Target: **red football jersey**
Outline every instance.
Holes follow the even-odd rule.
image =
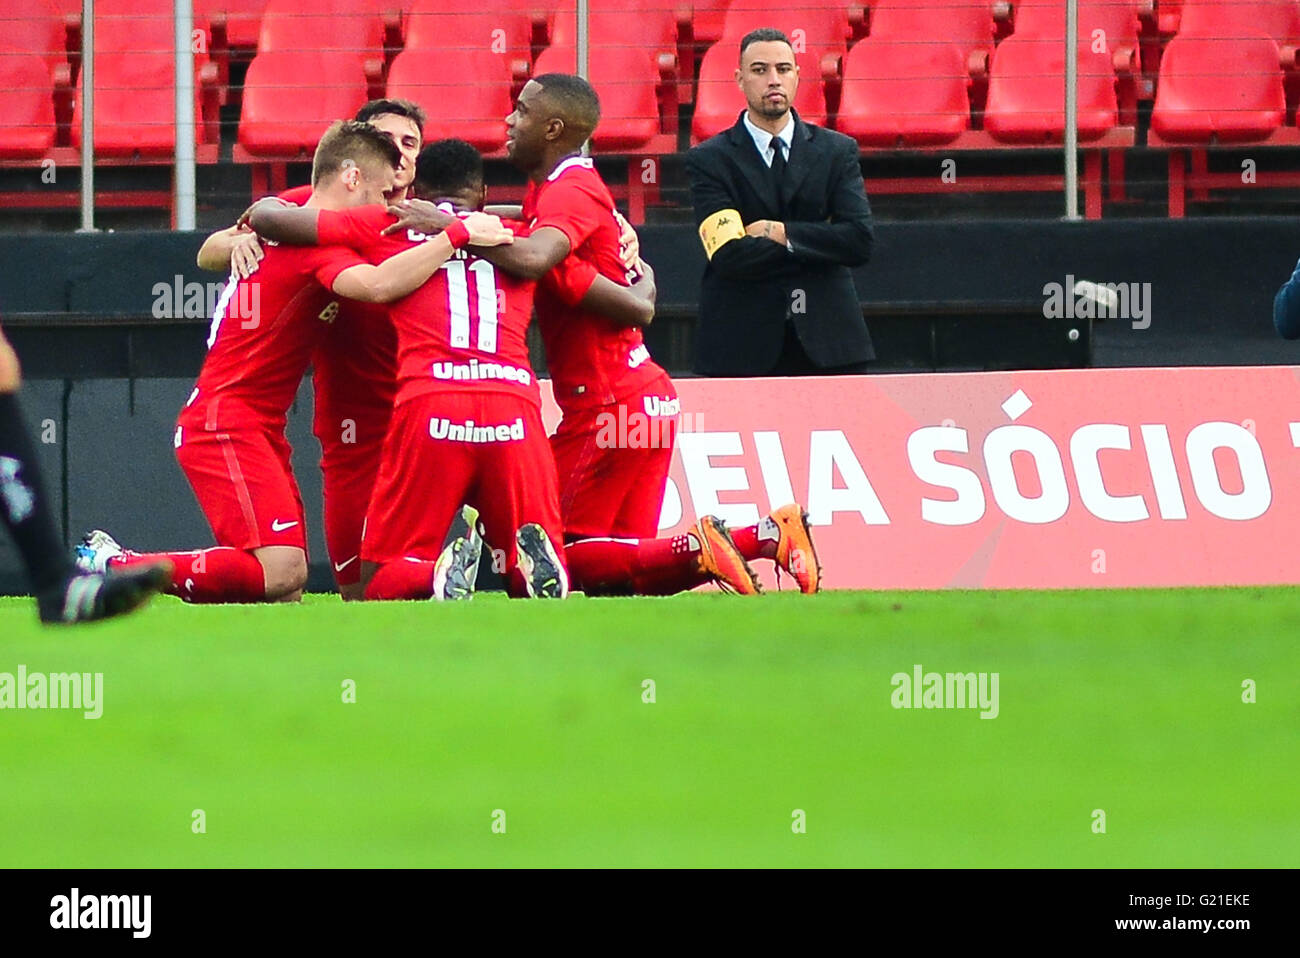
[[[351,250],[336,246],[296,247],[267,244],[259,269],[250,278],[230,280],[218,301],[209,329],[208,351],[187,409],[201,410],[203,429],[242,427],[261,420],[283,428],[287,412],[321,336],[337,312],[338,297],[329,289],[337,276],[346,269],[366,262]]]
[[[420,289],[389,306],[389,314],[398,334],[398,405],[423,394],[450,389],[506,392],[540,401],[538,386],[530,365],[526,334],[532,311],[535,283],[508,275],[466,249],[459,249]],[[347,245],[375,264],[425,241],[426,235],[412,230],[386,237],[380,232],[394,220],[382,207],[372,206],[337,212],[321,211],[318,220],[319,243]],[[518,234],[524,232],[522,224],[511,224]]]
[[[387,304],[362,302],[344,299],[340,301],[338,317],[313,359],[316,400],[317,435],[331,435],[339,419],[357,415],[358,410],[369,410],[386,417],[391,410],[396,388],[397,362],[396,335],[389,318]],[[304,185],[281,192],[278,197],[302,206],[311,198],[312,186]]]
[[[604,316],[577,308],[577,303],[590,287],[592,276],[572,261],[584,261],[606,278],[627,286],[626,272],[621,262],[618,225],[612,196],[589,158],[575,157],[562,161],[543,183],[530,183],[524,198],[523,215],[532,231],[548,226],[559,229],[570,239],[570,256],[538,285],[536,310],[557,402],[562,409],[578,409],[611,403],[637,392],[665,373],[651,358],[638,327],[620,327]]]

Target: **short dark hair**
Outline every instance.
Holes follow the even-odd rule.
[[[340,171],[349,161],[359,166],[366,162],[385,163],[393,169],[397,169],[401,161],[401,153],[390,137],[369,123],[352,120],[341,120],[331,125],[319,142],[313,158],[312,184],[315,188],[324,178]]]
[[[482,156],[474,146],[464,140],[449,138],[432,142],[422,149],[417,159],[415,180],[420,184],[422,194],[426,192],[432,196],[447,196],[468,188],[474,188],[482,184],[484,170]]]
[[[791,41],[783,32],[775,28],[766,27],[756,29],[748,33],[741,39],[739,54],[742,63],[744,53],[750,44],[760,42],[782,42],[792,47]]]
[[[597,127],[600,117],[600,102],[595,90],[587,80],[578,75],[558,73],[548,73],[533,78],[543,89],[546,95],[557,108],[567,127],[575,129],[581,134],[580,140],[586,140]]]
[[[354,119],[358,121],[367,122],[377,116],[388,114],[407,117],[414,121],[422,134],[427,118],[426,113],[422,107],[412,101],[404,99],[375,99],[364,104],[357,112]]]

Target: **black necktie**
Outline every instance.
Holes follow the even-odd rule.
[[[771,171],[774,183],[777,185],[778,193],[781,184],[786,166],[786,161],[783,146],[783,141],[774,136],[771,142],[773,151],[773,157],[771,165]]]

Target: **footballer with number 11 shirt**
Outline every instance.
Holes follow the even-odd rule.
[[[443,232],[458,250],[426,284],[390,308],[398,339],[398,390],[362,543],[362,572],[366,599],[420,599],[441,596],[437,561],[448,532],[465,502],[478,507],[487,541],[503,554],[507,590],[513,597],[563,597],[568,592],[555,467],[540,416],[540,394],[529,361],[526,333],[532,314],[534,282],[511,277],[465,247],[471,237],[458,217]],[[415,229],[383,236],[393,219],[382,206],[338,212],[291,209],[271,203],[255,206],[250,219],[258,233],[283,243],[347,245],[374,262],[431,241]]]

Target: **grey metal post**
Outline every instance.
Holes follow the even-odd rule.
[[[1065,95],[1065,126],[1064,133],[1066,210],[1065,219],[1070,220],[1080,220],[1078,208],[1078,151],[1077,108],[1078,44],[1077,0],[1067,0],[1066,8]]]
[[[193,12],[191,0],[175,0],[175,127],[174,204],[176,227],[181,230],[194,230],[195,224],[196,191],[195,180],[195,133],[194,56],[191,48],[193,27]]]
[[[81,232],[95,231],[94,220],[95,193],[94,185],[94,0],[82,0],[82,57],[81,78],[82,82],[81,165]]]
[[[588,0],[577,0],[576,16],[577,22],[576,55],[576,70],[578,75],[589,80],[589,7]],[[583,144],[582,152],[585,156],[590,153],[590,140]]]

